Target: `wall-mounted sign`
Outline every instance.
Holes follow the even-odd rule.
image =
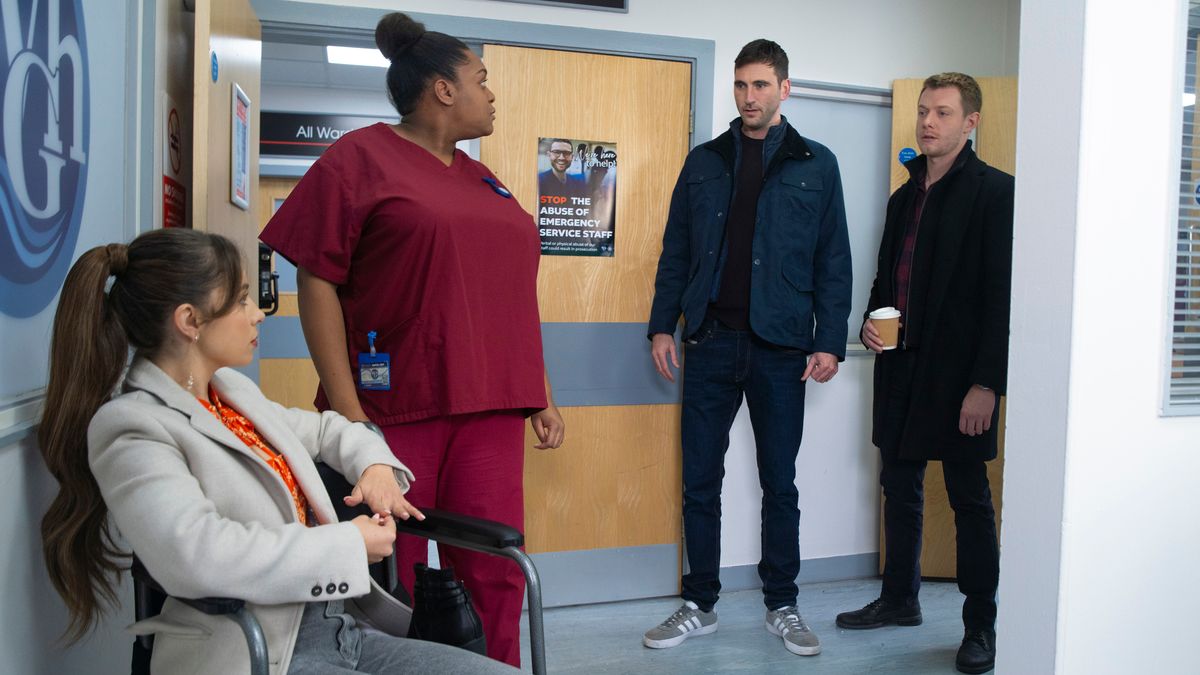
[[[617,162],[616,143],[551,137],[539,138],[537,163],[538,171],[537,221],[543,254],[603,257],[614,256]]]
[[[231,109],[231,188],[230,201],[244,210],[249,210],[250,170],[250,111],[251,101],[242,89],[234,82]]]
[[[185,133],[179,108],[169,94],[163,93],[163,118],[162,199],[162,227],[187,227],[187,189],[182,172],[184,151]]]
[[[4,226],[0,232],[0,313],[19,318],[33,317],[47,307],[58,292],[73,256],[83,214],[89,159],[91,82],[83,12],[80,0],[50,0],[39,3],[0,1],[0,107],[0,219]]]
[[[260,155],[319,157],[330,145],[347,132],[381,122],[390,123],[396,121],[385,117],[262,111],[260,118]]]
[[[163,177],[162,210],[162,226],[168,228],[181,228],[187,226],[187,187],[164,173]]]
[[[574,8],[628,13],[629,0],[499,0],[509,2],[516,2],[527,4],[558,6]]]

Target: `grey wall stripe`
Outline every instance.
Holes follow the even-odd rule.
[[[679,591],[679,546],[667,544],[660,545],[532,554],[542,582],[544,605],[551,607],[677,595]],[[803,584],[873,577],[878,576],[878,552],[803,560],[797,583]],[[761,588],[755,564],[721,568],[720,573],[722,588],[725,592]]]
[[[879,552],[821,558],[803,559],[797,584],[805,584],[875,577],[879,576]],[[720,578],[722,589],[726,591],[746,590],[760,588],[761,584],[756,565],[744,565],[720,568]]]
[[[680,385],[666,382],[654,371],[649,354],[649,343],[645,335],[645,323],[542,323],[544,356],[557,404],[563,406],[599,406],[679,403]],[[260,330],[260,358],[310,358],[298,316],[277,316],[267,318]]]
[[[656,373],[651,361],[645,323],[542,323],[545,363],[550,377],[556,404],[568,406],[660,404],[679,403],[681,394],[679,383],[668,383]]]
[[[260,347],[259,352],[260,358],[311,358],[303,334],[299,318],[295,316],[273,316],[268,318],[261,324],[259,337]]]
[[[544,606],[551,607],[675,595],[679,592],[679,548],[676,544],[658,545],[533,554],[532,558],[541,579]]]
[[[275,253],[274,257],[275,263],[275,271],[279,275],[278,284],[278,291],[282,293],[293,293],[297,292],[296,267],[281,255]]]
[[[259,173],[260,177],[295,178],[299,178],[303,176],[311,166],[309,165],[303,165],[285,161],[271,157],[260,157]]]

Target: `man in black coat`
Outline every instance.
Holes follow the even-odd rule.
[[[881,449],[886,553],[881,597],[860,610],[838,614],[837,623],[842,628],[867,629],[892,624],[913,626],[922,623],[919,599],[924,474],[927,460],[942,460],[949,503],[956,513],[958,584],[965,597],[963,616],[966,632],[955,663],[961,672],[982,673],[994,667],[998,548],[993,507],[985,462],[997,456],[998,401],[1006,387],[1014,178],[978,160],[968,138],[978,123],[982,99],[978,84],[968,75],[948,73],[927,78],[919,99],[916,135],[923,154],[905,164],[911,177],[889,200],[877,271],[860,336],[865,345],[877,353],[874,372],[873,441]],[[898,347],[886,350],[869,311],[892,306],[902,312]]]

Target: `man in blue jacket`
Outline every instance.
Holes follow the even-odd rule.
[[[790,93],[787,55],[777,43],[760,39],[745,45],[735,61],[734,96],[740,115],[721,136],[694,149],[687,158],[672,196],[648,329],[655,368],[670,382],[679,366],[673,333],[682,314],[687,369],[683,387],[682,434],[685,533],[689,571],[682,578],[682,607],[644,636],[644,645],[654,648],[674,647],[689,637],[715,632],[719,583],[721,490],[730,427],[745,396],[754,432],[762,497],[762,555],[758,568],[763,585],[767,631],[780,636],[789,652],[806,656],[820,653],[820,643],[798,612],[796,579],[800,568],[798,491],[795,484],[795,464],[802,434],[805,381],[828,382],[845,354],[851,291],[851,261],[840,176],[836,159],[826,147],[800,136],[781,115],[780,106]]]

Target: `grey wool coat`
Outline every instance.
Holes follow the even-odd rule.
[[[332,412],[318,413],[286,408],[267,399],[251,380],[232,369],[220,369],[211,382],[222,401],[242,413],[274,449],[285,456],[320,525],[308,528],[300,522],[292,497],[277,473],[228,429],[194,397],[148,360],[135,359],[123,383],[123,393],[105,404],[94,417],[88,429],[89,463],[120,534],[152,575],[171,596],[190,598],[217,596],[242,598],[265,629],[272,674],[286,674],[306,602],[345,599],[348,609],[387,633],[404,635],[410,612],[369,579],[365,545],[355,525],[339,521],[313,462],[319,459],[354,482],[373,463],[391,466],[403,490],[414,477],[375,433]],[[248,651],[241,631],[229,618],[208,616],[170,598],[159,616],[132,625],[136,634],[155,633],[152,672],[223,674],[249,671]]]

